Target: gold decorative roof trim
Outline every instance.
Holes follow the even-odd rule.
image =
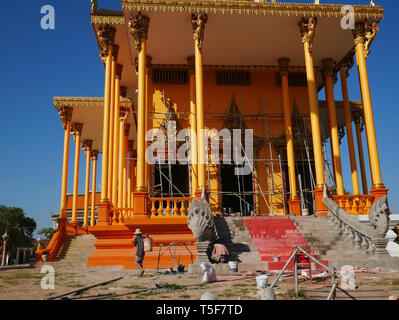
[[[72,107],[76,106],[93,107],[103,107],[104,103],[104,98],[98,97],[54,97],[53,100],[54,105],[57,109],[64,106]],[[120,106],[122,107],[131,108],[133,104],[132,100],[128,98],[121,97],[120,102]]]
[[[125,24],[125,21],[123,16],[121,12],[121,15],[116,15],[96,14],[92,14],[91,17],[91,23],[94,24],[106,24],[117,25],[121,25]]]
[[[234,14],[277,15],[297,16],[336,17],[342,17],[341,9],[343,5],[327,4],[317,4],[279,3],[223,0],[210,1],[210,0],[201,1],[191,0],[122,0],[122,8],[129,10],[163,11],[180,12],[191,12]],[[381,6],[353,5],[356,18],[367,18],[382,19],[384,10]]]
[[[228,70],[235,69],[265,69],[271,71],[277,71],[279,70],[279,66],[271,65],[205,65],[204,63],[203,68],[206,69],[224,69]],[[164,68],[187,69],[189,69],[188,68],[187,64],[152,64],[152,69]],[[304,71],[307,69],[303,66],[289,66],[289,70],[292,71]],[[315,69],[319,69],[319,67],[315,65]]]

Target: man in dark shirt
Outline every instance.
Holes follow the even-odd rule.
[[[134,240],[134,244],[137,248],[136,253],[136,258],[135,262],[138,267],[139,267],[140,271],[138,275],[138,277],[142,277],[144,273],[143,263],[144,255],[145,257],[144,244],[144,238],[140,229],[136,229],[136,231],[134,233],[136,236]]]

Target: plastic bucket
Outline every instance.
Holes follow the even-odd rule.
[[[259,289],[263,289],[267,287],[268,287],[268,276],[264,275],[260,275],[256,277],[256,282],[258,290]]]
[[[302,215],[305,216],[309,216],[309,209],[305,208],[303,209],[302,210]]]
[[[239,263],[230,261],[229,264],[229,271],[232,272],[238,272],[238,264]]]

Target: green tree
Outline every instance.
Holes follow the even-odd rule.
[[[1,204],[0,209],[0,235],[2,235],[7,231],[9,238],[8,243],[11,248],[14,248],[30,244],[30,240],[37,226],[35,220],[31,218],[26,216],[23,209],[15,207],[7,207]]]
[[[42,235],[47,239],[49,239],[49,241],[57,230],[53,228],[49,227],[51,228],[43,228],[38,231],[37,230],[37,234]]]

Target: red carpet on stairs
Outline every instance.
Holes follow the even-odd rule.
[[[268,270],[281,270],[292,254],[294,246],[308,246],[308,245],[292,221],[287,217],[242,217],[250,234],[256,246],[262,261],[268,262]],[[274,262],[273,260],[273,256],[280,256],[280,262]],[[293,263],[292,261],[288,267],[288,270],[293,270]],[[329,264],[325,261],[321,261],[327,265]],[[322,267],[316,266],[319,270]],[[310,253],[313,254],[312,250]]]

